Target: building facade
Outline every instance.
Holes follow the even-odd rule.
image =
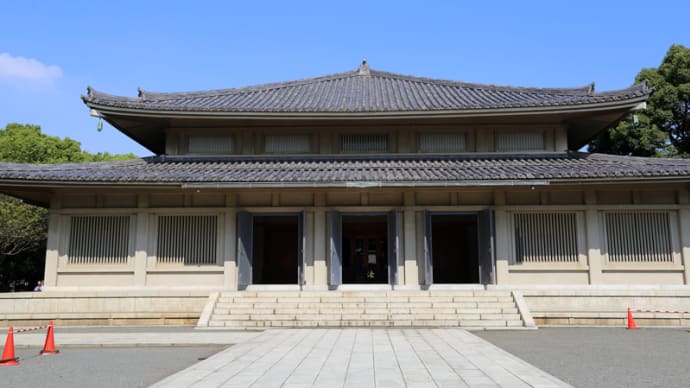
[[[597,93],[593,86],[565,89],[502,87],[414,77],[372,70],[364,61],[357,70],[322,77],[242,88],[186,93],[153,93],[140,90],[137,98],[113,96],[90,89],[83,100],[93,113],[153,152],[154,156],[129,161],[52,165],[0,164],[0,191],[50,209],[45,284],[47,290],[103,288],[198,288],[236,290],[257,288],[332,289],[440,289],[466,285],[687,285],[690,280],[690,161],[577,153],[595,135],[643,106],[652,91],[643,83],[624,90]]]

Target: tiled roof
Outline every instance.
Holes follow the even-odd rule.
[[[239,88],[185,93],[157,93],[140,90],[137,98],[114,96],[88,88],[88,95],[82,97],[88,106],[98,109],[117,109],[172,112],[186,112],[304,114],[380,113],[446,111],[472,111],[516,108],[520,109],[576,106],[634,100],[644,101],[652,91],[644,82],[623,90],[595,93],[593,84],[579,88],[522,88],[468,83],[408,76],[370,69],[364,61],[358,70],[300,80]]]
[[[51,165],[0,163],[0,184],[12,182],[145,184],[220,184],[227,186],[249,184],[283,184],[296,187],[329,186],[374,182],[383,186],[391,185],[421,184],[434,186],[455,185],[473,185],[481,181],[489,182],[543,180],[552,181],[603,180],[623,178],[673,177],[683,179],[690,179],[690,159],[662,159],[576,153],[514,156],[484,155],[451,156],[403,155],[296,157],[151,157],[124,161]]]

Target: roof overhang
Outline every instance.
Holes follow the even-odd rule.
[[[174,126],[175,121],[188,120],[198,121],[200,127],[207,125],[216,126],[224,123],[230,126],[248,122],[260,123],[266,125],[272,122],[292,123],[294,124],[321,121],[333,123],[346,122],[352,125],[361,122],[369,125],[373,122],[399,122],[418,123],[426,121],[441,120],[460,123],[481,120],[487,121],[510,118],[518,121],[538,117],[548,121],[555,121],[563,123],[568,127],[568,139],[571,149],[578,149],[584,145],[599,132],[615,123],[631,111],[643,109],[647,99],[647,95],[620,101],[616,101],[565,106],[550,106],[457,110],[382,112],[349,112],[339,113],[317,112],[238,112],[150,110],[116,107],[85,101],[93,116],[100,117],[128,136],[156,154],[165,154],[165,129]]]
[[[223,191],[270,190],[288,189],[293,190],[360,190],[397,189],[487,189],[506,190],[512,188],[542,189],[579,186],[608,186],[626,184],[657,185],[662,183],[677,184],[690,184],[690,176],[669,176],[667,177],[615,177],[564,179],[457,180],[425,182],[401,181],[352,181],[330,182],[193,182],[184,183],[178,182],[154,183],[147,182],[135,183],[45,181],[1,181],[0,186],[0,193],[15,197],[37,206],[48,207],[52,198],[61,191],[88,190],[118,190],[135,192],[157,190],[169,191],[184,190],[219,190]]]

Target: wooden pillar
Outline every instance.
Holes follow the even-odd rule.
[[[135,217],[136,230],[135,239],[134,266],[134,286],[146,287],[147,267],[147,263],[148,251],[147,253],[149,230],[148,232],[149,222],[149,215],[143,211],[139,211]]]
[[[223,265],[223,287],[234,289],[237,287],[237,261],[236,257],[237,249],[236,245],[237,241],[237,219],[236,221],[237,213],[235,208],[225,209],[224,216],[224,238]]]
[[[55,213],[51,210],[48,217],[48,233],[46,254],[44,278],[44,284],[47,288],[56,287],[57,285],[57,275],[59,256],[59,251],[60,233],[66,233],[67,231],[60,230],[60,215]]]
[[[680,190],[678,193],[678,202],[681,207],[679,211],[679,229],[682,261],[684,268],[684,284],[690,284],[690,208],[688,207],[690,203],[690,199],[688,191],[684,190]]]
[[[554,129],[554,151],[559,152],[564,152],[568,150],[567,133],[565,127],[559,127]]]
[[[414,208],[415,200],[413,192],[405,192],[404,195],[403,223],[402,229],[403,233],[403,271],[399,275],[399,284],[409,286],[416,286],[420,284],[419,270],[417,262],[417,238],[416,217]]]
[[[680,235],[682,260],[684,268],[684,284],[690,284],[690,209],[684,208],[679,211],[680,223]]]
[[[320,287],[327,287],[328,283],[328,277],[326,260],[327,256],[326,212],[324,208],[326,204],[326,195],[322,191],[314,194],[314,203],[315,209],[313,219],[313,280],[313,286]]]
[[[510,222],[509,215],[503,208],[506,202],[506,193],[501,191],[499,192],[494,192],[494,199],[495,211],[494,215],[495,225],[495,234],[494,238],[495,244],[495,254],[496,266],[495,270],[496,280],[496,284],[505,284],[509,282],[509,272],[508,270],[511,256],[510,245],[511,232],[509,226]]]
[[[304,265],[305,277],[305,286],[313,286],[315,282],[314,271],[314,245],[315,247],[314,238],[314,210],[303,212],[306,218],[305,223],[305,245],[303,248],[305,251],[305,261]]]
[[[585,203],[587,206],[585,213],[585,217],[587,245],[587,252],[589,271],[589,284],[600,284],[603,282],[602,277],[602,268],[603,264],[602,245],[600,218],[596,207],[596,192],[588,190],[585,194]]]
[[[137,206],[139,210],[135,217],[135,242],[134,240],[135,250],[133,259],[134,271],[134,285],[140,287],[146,287],[149,235],[149,215],[144,209],[149,208],[148,195],[140,193],[137,197]]]

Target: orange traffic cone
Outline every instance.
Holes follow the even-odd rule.
[[[47,335],[43,350],[40,351],[39,355],[50,355],[59,353],[59,351],[55,349],[54,338],[53,321],[50,321],[48,327]]]
[[[633,317],[630,307],[628,307],[627,320],[628,324],[627,325],[627,329],[632,330],[638,329],[637,328],[637,326]]]
[[[15,355],[14,350],[14,344],[13,327],[9,327],[4,349],[3,352],[2,357],[0,360],[0,366],[19,365],[18,359]]]

